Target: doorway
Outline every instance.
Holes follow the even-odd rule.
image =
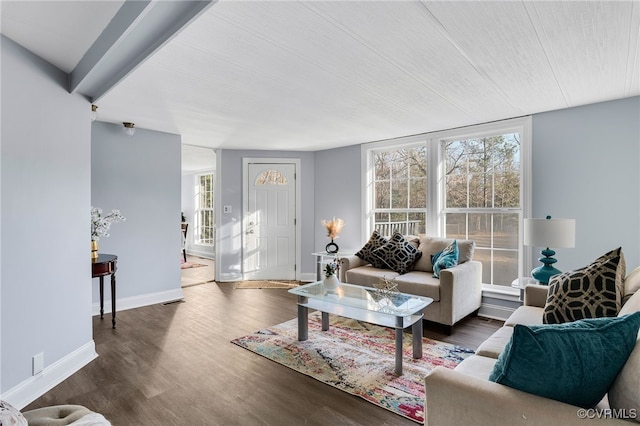
[[[300,162],[296,159],[244,159],[243,164],[243,208],[242,231],[243,275],[245,280],[297,280],[297,264],[299,260],[299,232],[297,218],[299,211],[299,183],[297,177]]]

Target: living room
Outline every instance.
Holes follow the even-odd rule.
[[[179,233],[174,232],[180,213],[180,160],[181,135],[140,126],[132,138],[124,134],[119,123],[91,119],[91,103],[83,96],[67,91],[68,74],[2,35],[2,49],[1,240],[0,389],[3,398],[23,407],[94,360],[98,343],[91,319],[97,314],[98,291],[89,274],[88,218],[90,206],[120,209],[128,220],[113,227],[110,237],[100,240],[101,251],[117,253],[120,258],[118,276],[118,309],[124,310],[183,299],[179,275]],[[631,66],[620,85],[628,89],[610,94],[601,92],[611,82],[597,79],[590,86],[576,91],[591,99],[552,110],[514,113],[504,119],[531,115],[531,217],[558,216],[576,219],[576,247],[557,251],[561,270],[577,269],[612,248],[623,246],[629,271],[640,265],[639,182],[640,143],[637,30],[632,44],[622,49]],[[218,206],[230,206],[230,214],[219,214],[216,253],[216,277],[220,281],[237,279],[241,266],[237,225],[242,219],[242,158],[300,158],[302,183],[300,271],[311,275],[316,267],[311,253],[323,248],[328,239],[320,220],[337,216],[346,222],[339,243],[354,249],[365,242],[362,205],[363,191],[362,150],[365,143],[462,126],[425,129],[369,139],[326,149],[303,150],[278,148],[272,150],[225,147],[217,149]],[[38,353],[44,353],[44,374],[33,376],[32,359]],[[638,2],[626,2],[632,27],[638,25]],[[265,326],[287,318],[271,313],[265,315]],[[532,252],[528,261],[533,266],[539,254]]]

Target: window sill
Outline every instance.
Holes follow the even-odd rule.
[[[482,287],[482,293],[483,297],[487,297],[504,300],[511,301],[519,301],[520,295],[519,289],[511,287],[483,284]]]

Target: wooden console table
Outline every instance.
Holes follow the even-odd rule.
[[[92,259],[92,278],[99,277],[100,287],[100,318],[103,319],[104,309],[104,276],[111,275],[111,293],[112,315],[112,328],[116,328],[116,281],[117,259],[117,255],[99,253],[98,258],[96,259]]]

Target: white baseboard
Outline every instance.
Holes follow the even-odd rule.
[[[182,299],[184,297],[182,288],[130,297],[116,299],[116,312],[150,305],[163,303]],[[105,296],[104,307],[104,313],[111,313],[111,299]],[[100,314],[100,303],[97,302],[92,305],[92,311],[94,316]]]
[[[72,375],[98,356],[95,350],[95,345],[93,339],[79,348],[52,364],[44,368],[42,372],[34,376],[29,378],[1,395],[1,399],[7,401],[20,410]]]
[[[516,309],[503,306],[496,305],[483,303],[480,308],[478,315],[484,317],[505,321]]]

